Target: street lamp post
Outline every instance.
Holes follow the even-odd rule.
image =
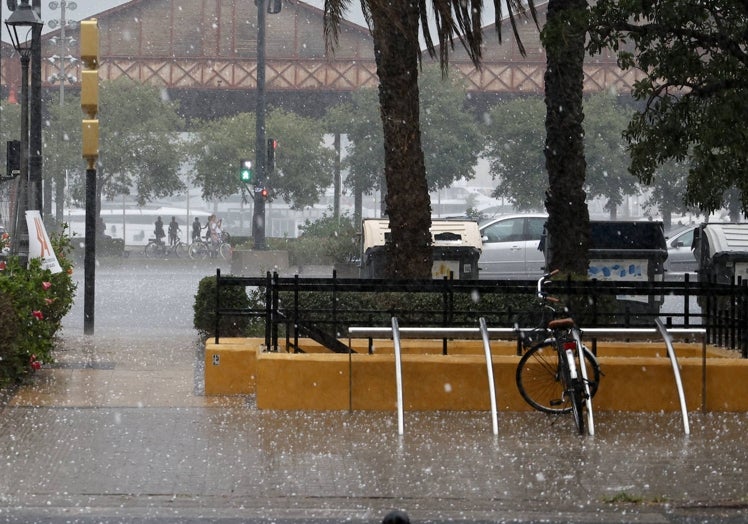
[[[19,54],[22,68],[22,82],[21,133],[20,142],[21,146],[19,190],[17,196],[16,211],[13,244],[13,252],[18,255],[22,264],[27,264],[29,253],[29,238],[25,215],[30,203],[36,204],[36,200],[30,201],[29,196],[30,187],[29,180],[29,66],[34,45],[35,35],[40,31],[43,24],[36,11],[29,5],[28,0],[22,0],[5,22],[15,49]]]

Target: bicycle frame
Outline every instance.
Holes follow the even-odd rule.
[[[565,385],[568,394],[575,394],[571,389],[574,381],[580,378],[583,389],[587,423],[587,431],[590,436],[594,436],[594,419],[592,405],[592,397],[589,385],[589,379],[584,361],[584,348],[581,338],[581,331],[571,317],[558,321],[558,327],[554,328],[552,322],[547,326],[553,334],[553,340],[559,355],[559,362],[565,362],[569,373],[569,384]],[[552,282],[549,278],[556,274],[557,270],[543,276],[538,280],[536,295],[545,302],[559,302],[556,298],[548,295],[543,286]],[[567,330],[572,336],[574,349],[566,348],[563,335]]]

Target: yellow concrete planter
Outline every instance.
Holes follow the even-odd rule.
[[[366,353],[367,341],[357,341],[357,352],[350,355],[324,352],[313,341],[301,341],[306,353],[260,352],[261,339],[223,339],[219,345],[207,341],[205,356],[205,390],[208,395],[256,394],[257,408],[288,410],[396,410],[395,364],[390,341],[376,341],[374,354]],[[404,406],[406,410],[489,410],[490,406],[485,358],[480,345],[468,340],[463,345],[451,340],[448,355],[441,355],[441,342],[409,340],[403,349],[402,365]],[[678,411],[679,405],[672,368],[663,344],[602,344],[598,346],[599,363],[604,374],[594,404],[596,410]],[[704,371],[701,345],[678,344],[677,349],[688,410],[700,410],[706,393],[705,409],[719,411],[748,411],[748,360],[736,358],[729,352],[710,348]],[[517,360],[515,343],[492,343],[492,361],[499,409],[514,411],[531,409],[520,396],[515,383]]]

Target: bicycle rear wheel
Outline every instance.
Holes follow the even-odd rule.
[[[565,389],[561,374],[562,370],[559,360],[559,354],[553,342],[544,341],[530,348],[520,360],[516,372],[516,381],[519,392],[525,401],[536,410],[553,414],[569,413],[572,409],[572,401]],[[583,351],[589,383],[590,396],[596,393],[600,378],[600,370],[594,355],[585,347]]]
[[[175,253],[177,257],[184,258],[187,254],[188,248],[186,244],[180,241],[175,245],[174,250]]]

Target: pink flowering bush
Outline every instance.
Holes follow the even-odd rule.
[[[63,271],[55,274],[41,268],[40,260],[32,259],[28,268],[22,267],[16,257],[9,257],[0,267],[0,388],[13,383],[41,368],[43,364],[52,362],[52,353],[56,335],[61,328],[62,318],[71,308],[76,286],[71,277],[72,264],[68,256],[71,247],[64,228],[62,234],[51,235],[50,239]]]

